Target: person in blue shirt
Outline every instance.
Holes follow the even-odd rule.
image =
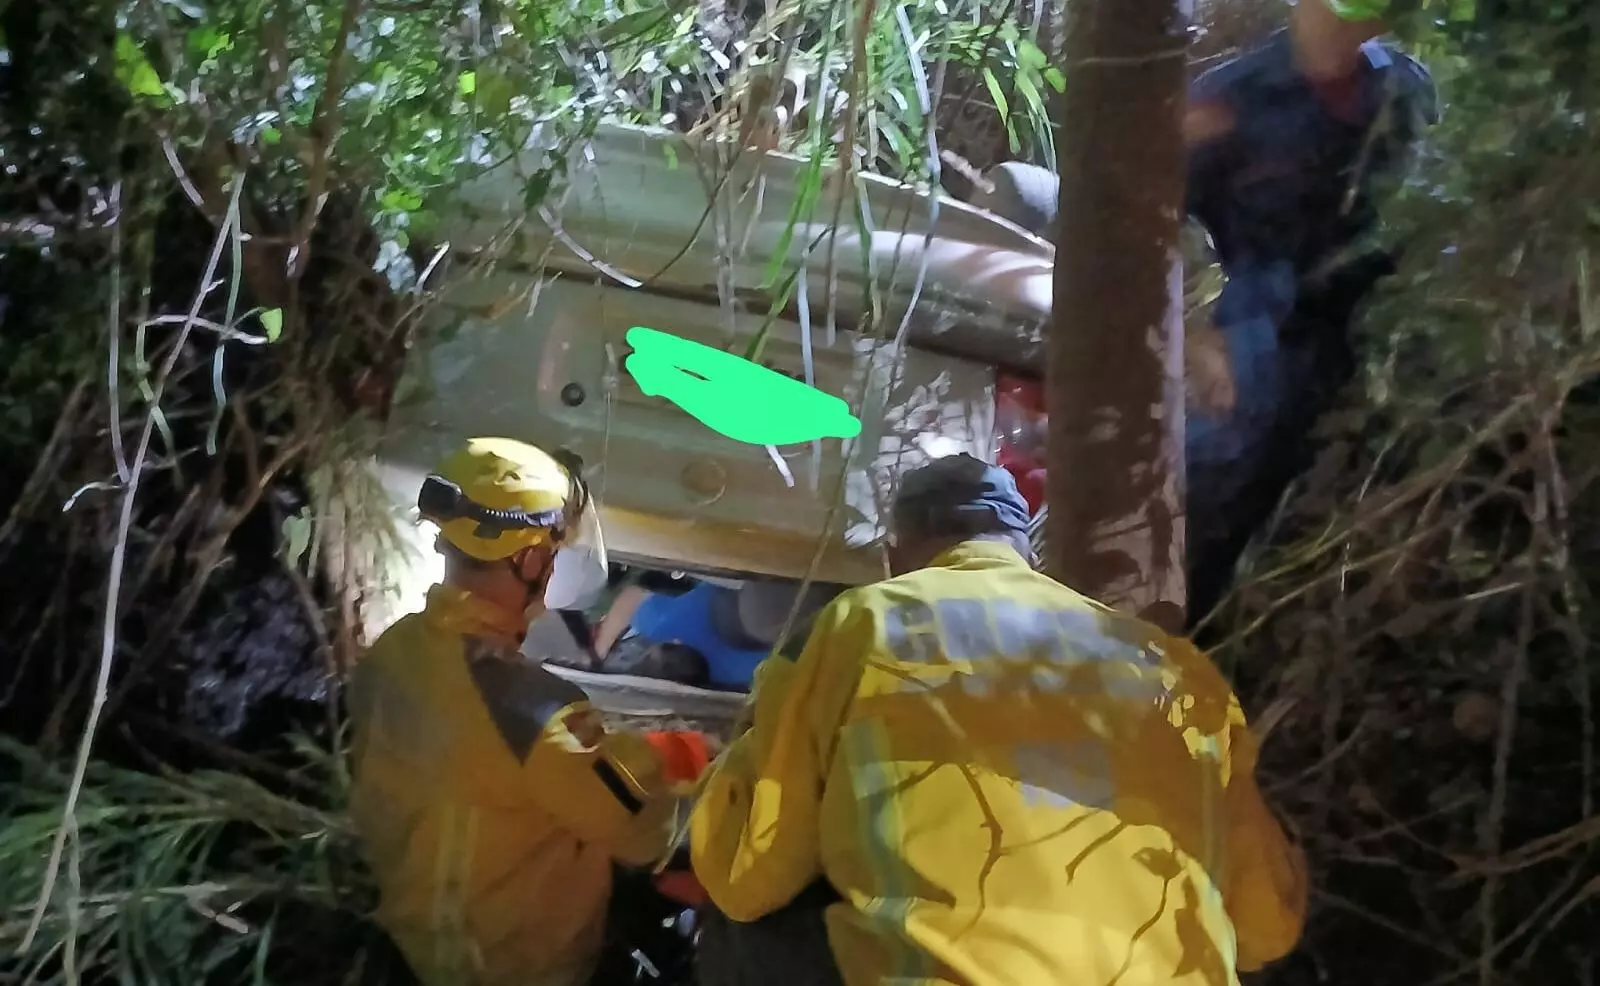
[[[684,684],[728,690],[748,690],[756,666],[772,652],[793,605],[798,588],[787,582],[750,580],[735,588],[703,580],[685,593],[645,593],[633,607],[627,631],[604,651],[601,671],[668,679]],[[837,587],[815,583],[807,588],[788,639],[794,647],[803,641],[810,619],[837,591]]]
[[[742,632],[737,620],[737,596],[735,590],[709,582],[702,582],[682,595],[653,594],[640,603],[634,613],[631,627],[633,634],[651,643],[680,645],[699,655],[704,660],[706,685],[714,688],[737,689],[748,688],[755,666],[768,655],[769,649]]]

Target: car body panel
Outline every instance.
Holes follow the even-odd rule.
[[[443,209],[440,232],[456,259],[426,345],[411,355],[376,467],[412,551],[390,553],[392,596],[380,620],[420,605],[422,589],[439,575],[431,525],[416,521],[413,500],[426,470],[452,447],[472,435],[500,435],[577,451],[586,464],[612,554],[659,567],[859,584],[883,577],[883,505],[899,474],[932,456],[963,452],[994,460],[995,367],[1023,365],[1036,372],[1048,310],[1053,248],[1009,223],[953,200],[872,175],[856,176],[856,194],[841,197],[833,180],[808,199],[809,162],[781,154],[738,153],[666,132],[607,126],[569,158],[570,181],[531,217],[523,201],[530,170],[550,159],[535,148],[474,181]],[[625,370],[626,331],[642,325],[746,356],[761,338],[759,361],[788,375],[808,382],[848,402],[864,425],[860,436],[771,449],[739,443],[714,432],[667,401],[642,395]],[[772,272],[795,274],[804,262],[804,287],[779,306]],[[871,212],[877,229],[856,221],[856,208]]]

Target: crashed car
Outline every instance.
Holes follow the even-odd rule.
[[[659,597],[708,579],[737,605],[747,583],[766,594],[756,625],[721,619],[746,652],[803,634],[803,617],[841,588],[883,578],[884,507],[899,474],[933,457],[963,452],[1013,468],[1038,505],[1044,332],[1050,309],[1053,248],[1043,240],[979,208],[878,176],[859,175],[845,188],[824,168],[821,193],[812,194],[810,162],[782,153],[738,152],[726,144],[641,128],[607,125],[566,157],[568,180],[530,217],[525,201],[529,182],[551,170],[552,152],[534,148],[465,185],[442,223],[457,269],[434,317],[439,342],[413,354],[375,466],[385,492],[402,518],[400,543],[383,551],[381,586],[363,608],[369,632],[420,606],[422,593],[441,575],[429,525],[415,520],[414,502],[424,475],[441,454],[469,435],[502,435],[578,453],[595,494],[613,575],[610,585],[583,606],[548,617],[530,631],[526,649],[588,689],[602,708],[641,714],[676,711],[732,714],[742,702],[737,681],[669,672],[670,658],[622,664],[635,673],[618,675],[594,644],[614,602],[643,578]],[[764,445],[729,438],[662,396],[647,393],[630,367],[641,329],[733,353],[847,403],[860,427],[855,435]],[[625,652],[639,632],[624,626],[602,650]],[[807,585],[806,605],[784,606],[775,589],[794,597]]]

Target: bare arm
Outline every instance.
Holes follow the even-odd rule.
[[[638,585],[630,585],[620,592],[601,621],[594,637],[594,649],[597,656],[603,659],[610,649],[630,625],[634,614],[640,604],[652,594]]]

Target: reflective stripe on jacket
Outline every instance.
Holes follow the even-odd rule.
[[[735,921],[771,914],[821,877],[844,898],[827,912],[830,944],[849,986],[876,984],[1222,984],[1289,951],[1300,933],[1305,897],[1303,863],[1264,804],[1253,778],[1257,748],[1229,685],[1191,644],[1109,610],[1035,572],[1007,545],[971,540],[942,555],[928,568],[844,594],[821,613],[797,661],[768,660],[757,677],[753,725],[714,765],[692,819],[695,870],[713,901]]]
[[[613,860],[643,865],[665,853],[674,802],[665,796],[658,755],[637,735],[607,734],[581,690],[516,654],[521,625],[459,590],[435,586],[422,613],[404,618],[380,637],[351,676],[350,708],[355,734],[352,815],[380,888],[379,918],[426,986],[571,986],[587,981],[601,948]]]

